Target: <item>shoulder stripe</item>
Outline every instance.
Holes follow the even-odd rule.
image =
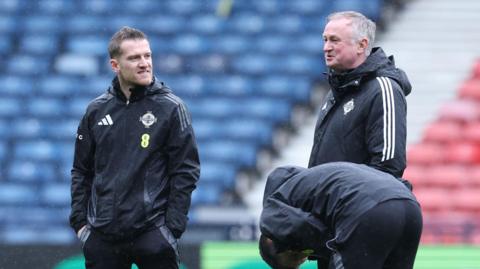
[[[170,93],[169,93],[165,95],[166,98],[178,106],[177,110],[179,121],[180,119],[181,130],[184,131],[191,123],[191,121],[184,104],[178,97]]]
[[[392,84],[390,79],[386,77],[378,77],[376,78],[379,83],[381,88],[383,105],[383,133],[384,143],[382,154],[382,162],[388,160],[393,159],[395,154],[395,106],[393,92]]]

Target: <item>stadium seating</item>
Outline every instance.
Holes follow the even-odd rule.
[[[166,82],[186,103],[192,115],[202,162],[202,173],[197,190],[193,193],[191,224],[195,225],[195,209],[204,206],[217,206],[242,205],[236,179],[241,170],[256,171],[259,152],[275,151],[273,142],[277,128],[290,125],[295,105],[308,105],[311,101],[312,83],[326,70],[321,57],[323,44],[322,36],[326,14],[344,8],[360,10],[375,19],[379,16],[382,1],[343,0],[339,1],[315,0],[263,0],[233,1],[233,7],[222,15],[218,15],[219,0],[173,0],[158,1],[96,0],[66,1],[51,0],[33,1],[11,0],[0,2],[0,71],[0,139],[0,240],[11,244],[33,242],[72,243],[74,236],[68,229],[69,185],[76,128],[90,100],[106,91],[113,76],[109,66],[107,47],[111,35],[124,25],[140,28],[148,34],[153,52],[154,71],[158,79]],[[40,227],[49,229],[38,232]]]

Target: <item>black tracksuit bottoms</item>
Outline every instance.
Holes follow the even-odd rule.
[[[163,225],[143,233],[131,240],[111,242],[106,240],[100,235],[93,230],[83,244],[83,251],[85,258],[85,265],[87,269],[131,269],[132,264],[136,264],[139,269],[179,269],[177,241],[173,236],[166,226]]]
[[[330,269],[412,269],[419,244],[421,234],[423,225],[421,210],[418,204],[410,200],[390,200],[380,204],[368,211],[360,218],[359,223],[351,235],[344,243],[335,245],[336,250],[330,260]]]

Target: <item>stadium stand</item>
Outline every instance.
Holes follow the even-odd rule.
[[[479,127],[479,100],[477,96],[480,91],[480,84],[476,83],[479,71],[480,61],[477,61],[471,71],[473,73],[458,87],[458,98],[449,101],[441,107],[437,119],[426,127],[421,141],[417,144],[410,146],[407,153],[408,164],[404,177],[410,180],[413,184],[415,193],[422,205],[424,216],[424,232],[422,238],[422,243],[478,243],[478,237],[473,236],[480,231],[480,187],[479,182],[480,160]]]

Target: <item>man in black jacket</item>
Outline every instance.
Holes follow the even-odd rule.
[[[408,269],[413,267],[422,229],[422,217],[420,207],[411,191],[395,177],[362,164],[342,162],[333,162],[308,169],[294,166],[288,166],[277,168],[269,175],[265,189],[260,224],[261,235],[260,242],[260,252],[262,257],[272,268],[279,269],[296,268],[308,258],[318,260],[318,268],[373,269],[391,268]]]
[[[328,81],[331,88],[321,108],[314,135],[314,141],[309,162],[309,167],[329,162],[344,161],[366,164],[370,166],[389,173],[397,177],[401,177],[406,166],[406,103],[405,96],[411,92],[411,86],[407,77],[403,71],[395,67],[393,56],[387,57],[381,48],[372,48],[375,35],[375,24],[360,13],[354,12],[340,12],[331,14],[328,18],[323,35],[324,39],[324,53],[326,64],[329,68]]]
[[[109,45],[110,65],[116,75],[107,91],[90,103],[78,127],[72,175],[71,193],[72,197],[70,223],[82,242],[87,268],[104,269],[129,269],[134,262],[140,269],[159,268],[178,268],[177,240],[185,230],[192,192],[195,188],[200,172],[200,166],[196,143],[189,114],[184,104],[163,82],[159,82],[152,74],[152,54],[147,38],[143,32],[129,27],[123,27],[112,38]]]

